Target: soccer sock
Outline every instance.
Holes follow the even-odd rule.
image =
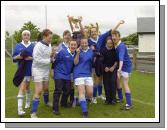
[[[94,86],[93,89],[93,97],[96,97],[97,95],[97,87],[99,86]]]
[[[37,112],[37,110],[39,103],[39,98],[34,98],[32,101],[32,110],[31,111],[32,113]]]
[[[131,93],[125,93],[126,98],[126,102],[130,107],[132,105],[131,98]]]
[[[117,90],[118,92],[118,96],[121,101],[123,100],[122,88],[118,88]]]
[[[23,108],[23,97],[25,97],[21,94],[20,93],[17,97],[18,103],[18,111],[22,110]]]
[[[29,104],[30,106],[30,90],[27,90],[26,95],[26,104]]]
[[[49,93],[48,92],[44,92],[43,96],[44,102],[46,105],[48,103],[49,99]]]
[[[100,83],[97,88],[98,90],[98,96],[102,95],[102,85]]]
[[[87,112],[88,111],[87,108],[87,103],[85,98],[80,98],[80,106],[82,110],[82,112]]]

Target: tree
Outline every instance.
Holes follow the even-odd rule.
[[[8,31],[6,31],[5,34],[5,39],[9,37],[10,35]]]
[[[59,44],[62,40],[59,35],[55,34],[53,34],[52,41],[52,45],[54,45]]]
[[[26,23],[24,23],[23,27],[19,30],[14,32],[14,35],[13,36],[16,41],[17,42],[21,42],[21,38],[22,40],[21,35],[22,31],[27,30],[29,30],[31,32],[31,36],[30,40],[32,41],[36,41],[37,38],[39,33],[40,33],[39,28],[30,21]]]
[[[127,44],[136,45],[138,45],[138,38],[137,33],[133,33],[127,36],[128,37],[123,37],[121,40]]]

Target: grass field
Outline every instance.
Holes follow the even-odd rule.
[[[98,100],[98,104],[90,104],[88,108],[89,112],[89,117],[94,118],[154,118],[155,116],[155,107],[154,103],[155,99],[155,85],[154,80],[155,82],[155,78],[154,74],[148,74],[135,71],[133,71],[131,76],[130,79],[130,85],[132,93],[133,108],[129,111],[124,111],[120,110],[120,104],[118,103],[115,105],[104,105],[104,101]],[[14,87],[13,82],[12,84],[12,79],[16,69],[16,65],[12,63],[11,59],[6,59],[5,64],[5,117],[8,118],[16,118],[18,117],[17,112],[17,100],[16,95],[17,97],[18,88]],[[60,108],[61,115],[57,116],[52,113],[52,109],[44,105],[42,97],[40,103],[38,110],[38,116],[42,118],[58,118],[56,117],[62,118],[60,117],[67,118],[78,118],[82,117],[80,107],[78,106],[74,108]],[[52,79],[50,79],[50,85],[49,83],[50,93],[50,101],[52,101],[52,96],[54,88],[54,83]],[[25,118],[29,118],[30,116],[30,110],[26,110],[26,114]],[[31,87],[33,93],[34,86],[33,82],[32,84],[31,82]],[[125,97],[124,99],[124,104],[125,102]],[[32,99],[32,94],[31,97]]]

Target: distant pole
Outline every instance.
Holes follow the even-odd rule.
[[[45,5],[45,28],[47,28],[47,5]]]
[[[12,37],[12,56],[13,54],[13,48],[14,50],[13,44],[14,40],[13,39],[13,34]]]

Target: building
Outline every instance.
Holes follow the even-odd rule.
[[[153,17],[140,17],[138,18],[137,19],[137,25],[138,41],[138,46],[139,50],[137,51],[142,52],[155,52],[155,18]]]

